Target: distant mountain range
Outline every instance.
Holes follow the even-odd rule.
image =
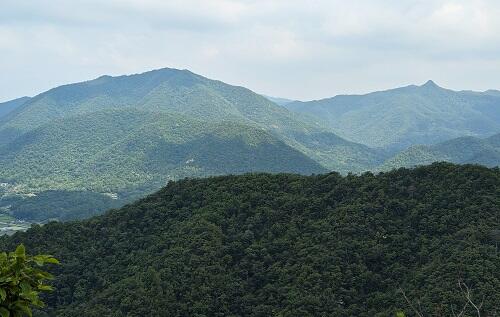
[[[438,161],[445,161],[462,164],[471,163],[479,164],[490,167],[498,166],[500,163],[500,133],[491,137],[483,139],[474,137],[462,137],[429,146],[423,145],[415,145],[397,154],[393,157],[389,159],[383,164],[382,169],[387,170],[398,167],[411,167],[419,165],[426,165]]]
[[[311,157],[327,168],[343,172],[364,170],[378,164],[383,158],[379,152],[362,145],[347,141],[333,134],[330,129],[321,125],[314,121],[292,112],[271,102],[265,98],[245,88],[233,86],[217,81],[208,79],[185,70],[163,69],[136,75],[114,77],[104,76],[92,81],[58,87],[35,97],[4,117],[0,124],[0,143],[7,144],[27,132],[51,123],[54,120],[65,120],[72,117],[107,110],[122,111],[134,110],[151,113],[172,113],[184,115],[186,120],[196,119],[209,123],[233,122],[267,131],[290,146]]]
[[[96,200],[96,213],[106,206],[117,206],[115,199],[129,201],[161,187],[169,181],[181,178],[252,172],[283,172],[303,174],[322,173],[333,170],[343,173],[384,170],[395,167],[420,165],[443,160],[461,163],[479,163],[491,166],[500,164],[497,137],[485,138],[500,131],[500,93],[496,91],[477,92],[456,92],[444,89],[431,82],[421,86],[411,86],[360,96],[339,96],[319,101],[301,102],[281,98],[265,97],[244,88],[209,79],[189,71],[166,68],[127,76],[104,76],[89,81],[57,87],[32,98],[26,97],[0,104],[0,183],[8,184],[0,192],[0,196],[10,194],[21,195],[22,201],[0,200],[0,208],[18,215],[34,215],[26,206],[38,205],[29,201],[43,198],[43,205],[50,207],[51,196]],[[54,206],[50,209],[61,211],[59,215],[52,212],[50,218],[70,219],[67,202],[60,201],[66,207]],[[92,208],[88,207],[80,216],[92,214]],[[43,195],[33,199],[33,193]]]
[[[371,147],[382,148],[395,152],[417,144],[431,145],[451,139],[466,136],[487,137],[500,132],[500,91],[489,90],[485,92],[455,91],[442,88],[431,81],[421,86],[412,85],[405,87],[362,95],[341,95],[321,100],[305,102],[293,102],[284,105],[289,109],[297,112],[314,116],[329,126],[340,136],[349,140],[367,145]]]
[[[266,98],[275,103],[279,105],[284,106],[290,103],[295,102],[295,100],[288,99],[284,98],[275,97],[263,95]]]
[[[161,69],[135,75],[114,77],[104,76],[90,81],[57,87],[32,98],[7,103],[8,110],[0,119],[0,182],[16,185],[21,192],[56,190],[86,191],[106,193],[119,193],[119,197],[129,196],[131,192],[140,195],[159,188],[169,180],[190,177],[263,171],[308,174],[337,170],[342,172],[367,170],[379,165],[386,159],[382,152],[338,137],[328,128],[302,115],[294,113],[245,88],[233,86],[197,75],[186,70]]]

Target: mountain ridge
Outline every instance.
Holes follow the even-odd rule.
[[[286,105],[290,110],[315,116],[327,124],[340,136],[352,141],[375,147],[381,147],[395,152],[417,144],[424,144],[428,145],[467,135],[484,137],[500,131],[500,95],[491,92],[480,92],[458,91],[442,88],[431,80],[420,86],[412,85],[360,95],[339,95],[334,97],[308,102],[295,102]]]
[[[56,196],[55,192],[77,191],[76,197],[94,197],[99,205],[104,205],[103,198],[95,194],[112,193],[122,197],[138,197],[159,188],[170,180],[186,177],[200,177],[230,173],[261,172],[290,172],[302,174],[320,173],[334,170],[344,174],[369,171],[409,165],[413,165],[412,157],[418,152],[428,159],[425,163],[444,160],[458,161],[451,157],[423,147],[413,148],[406,157],[397,157],[394,149],[375,148],[343,138],[321,118],[288,110],[295,102],[280,106],[244,87],[231,85],[183,70],[163,68],[137,74],[114,76],[104,75],[92,80],[55,87],[21,103],[0,119],[0,180],[29,194],[44,193],[44,200]],[[409,122],[407,127],[421,127],[410,122],[414,115],[425,120],[425,114],[447,111],[454,105],[442,105],[423,111],[424,115],[415,109],[401,118],[397,113],[387,117],[379,108],[384,105],[388,94],[403,94],[408,101],[437,96],[445,102],[451,92],[430,81],[420,86],[413,85],[369,94],[379,107],[371,108],[382,119],[363,122],[363,133],[388,122],[381,135],[372,138],[384,139],[388,134],[395,140],[405,145],[405,134],[399,123],[404,119]],[[497,98],[495,93],[452,92],[454,97],[465,95],[483,102],[483,112],[494,120]],[[361,96],[350,96],[338,96],[333,99],[342,101],[335,110],[339,115],[352,110],[370,108]],[[496,150],[484,147],[460,163],[486,162],[489,167],[498,164]],[[439,120],[426,124],[423,128],[435,124],[431,131],[449,131]],[[24,209],[21,214],[34,214]],[[426,139],[423,134],[414,140]],[[466,109],[468,105],[457,103]]]
[[[137,197],[159,188],[171,179],[251,172],[289,172],[307,174],[336,170],[343,172],[367,170],[382,163],[386,157],[385,153],[342,139],[314,120],[292,112],[245,88],[209,79],[186,70],[164,68],[139,74],[116,76],[102,76],[92,80],[60,86],[35,96],[0,120],[0,180],[30,195],[48,191],[42,197],[55,197],[53,192],[78,191],[77,197],[88,197],[103,206],[103,198],[94,193],[112,193],[122,197]],[[30,215],[35,213],[24,209],[21,214]],[[28,205],[19,203],[12,206]]]
[[[500,166],[500,133],[486,138],[479,138],[470,136],[466,136],[449,140],[444,142],[432,145],[416,145],[400,152],[387,160],[378,170],[388,170],[399,167],[411,167],[430,164],[439,161],[445,161],[458,164],[479,164],[490,167]]]
[[[40,317],[101,316],[262,316],[279,315],[302,316],[390,316],[399,311],[412,313],[399,289],[403,289],[410,298],[420,298],[419,308],[425,314],[451,315],[453,307],[463,307],[464,297],[456,285],[458,279],[471,286],[475,297],[483,299],[483,315],[493,315],[499,303],[497,257],[493,235],[500,204],[500,170],[470,165],[461,166],[441,163],[409,170],[403,168],[386,173],[341,176],[337,173],[312,176],[256,174],[173,181],[159,191],[134,203],[87,220],[64,223],[52,222],[9,237],[0,238],[2,249],[11,249],[21,242],[33,253],[45,252],[56,256],[63,264],[53,269],[55,290],[44,297],[47,307],[35,314]],[[465,308],[468,315],[475,315],[471,305]]]
[[[31,97],[26,96],[0,103],[0,120],[11,112],[20,107],[31,99]]]
[[[319,139],[314,139],[314,135],[330,134],[332,139],[341,140],[330,131],[313,120],[303,118],[243,87],[229,85],[217,80],[211,80],[186,70],[180,70],[164,68],[140,74],[128,75],[114,77],[108,76],[85,82],[57,87],[35,97],[7,119],[0,122],[0,138],[4,144],[13,141],[15,134],[19,135],[53,119],[99,110],[129,107],[162,112],[176,112],[189,115],[202,120],[225,120],[242,121],[260,126],[281,138],[289,145],[313,157],[325,166],[345,171],[350,168],[344,164],[328,163],[336,161],[337,153],[330,153],[330,149],[322,149],[321,155],[317,155]],[[374,161],[380,161],[379,154],[366,147],[350,142],[351,147],[356,148],[352,155],[356,156],[360,150],[365,156],[372,156]],[[300,143],[298,139],[306,140],[313,139],[308,144]],[[357,169],[366,170],[367,166],[361,166]],[[342,146],[348,144],[342,140]],[[121,93],[115,97],[116,92]]]

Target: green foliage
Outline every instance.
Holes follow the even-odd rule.
[[[115,77],[105,76],[86,82],[58,87],[34,97],[19,111],[0,122],[0,143],[13,145],[24,142],[18,138],[33,130],[43,127],[50,128],[56,120],[63,120],[79,116],[90,120],[94,112],[130,109],[154,114],[165,113],[182,115],[186,118],[203,121],[199,130],[206,132],[205,128],[211,124],[231,122],[241,124],[242,132],[254,127],[268,132],[286,144],[307,155],[329,169],[333,169],[343,172],[364,170],[378,162],[380,153],[363,146],[342,139],[314,120],[294,113],[245,88],[233,86],[217,81],[208,79],[185,70],[161,69],[141,74]],[[104,121],[109,124],[109,132],[112,136],[122,130],[112,122],[116,119],[112,116]],[[90,141],[94,139],[94,130],[74,130]],[[363,164],[351,165],[362,157]],[[69,128],[73,127],[70,121],[62,124]],[[33,135],[28,135],[28,139],[37,138]],[[155,125],[148,128],[155,132]],[[323,143],[327,134],[328,144]],[[58,167],[63,170],[64,165]]]
[[[44,212],[37,216],[31,211],[23,209],[23,217],[40,220],[51,218],[74,219],[101,212],[112,205],[103,203],[99,193],[118,193],[122,196],[136,197],[159,189],[169,181],[185,178],[252,172],[285,172],[309,174],[334,170],[344,174],[445,161],[460,163],[478,163],[493,167],[500,162],[500,146],[491,139],[461,138],[435,147],[417,146],[387,160],[390,153],[345,140],[332,132],[336,130],[351,139],[380,147],[399,148],[416,143],[431,143],[455,136],[488,134],[499,127],[498,96],[492,92],[483,93],[455,92],[439,88],[431,83],[422,87],[413,86],[361,96],[343,96],[304,104],[296,103],[286,104],[291,108],[318,115],[320,119],[292,112],[247,89],[208,79],[184,70],[163,69],[136,75],[114,77],[104,76],[91,81],[58,87],[34,97],[10,102],[16,108],[0,118],[0,181],[20,186],[30,192],[66,191],[92,193],[79,215],[66,203],[49,203],[53,213]],[[322,119],[331,120],[323,125]]]
[[[474,166],[459,166],[442,163],[410,170],[401,169],[386,173],[342,176],[336,173],[315,176],[255,174],[183,180],[169,183],[164,189],[135,203],[86,221],[35,226],[27,232],[0,239],[0,245],[7,249],[21,242],[37,251],[47,250],[66,263],[57,270],[56,291],[43,297],[48,306],[40,316],[348,316],[372,317],[394,316],[395,312],[404,311],[411,317],[412,312],[398,290],[401,286],[412,301],[419,301],[425,316],[450,316],[452,307],[463,307],[463,296],[456,286],[459,278],[472,288],[474,298],[484,298],[483,316],[494,316],[500,301],[498,266],[500,259],[495,232],[500,212],[500,170]]]
[[[45,191],[38,193],[34,196],[23,196],[17,195],[0,197],[0,208],[5,210],[11,215],[16,218],[33,222],[42,222],[48,220],[55,220],[64,221],[89,218],[95,215],[103,213],[106,210],[119,207],[131,200],[131,197],[123,197],[117,193],[118,199],[114,199],[108,195],[86,191],[65,191],[56,190],[52,191]]]
[[[0,119],[0,183],[6,182],[36,193],[54,190],[102,193],[121,193],[125,195],[145,194],[162,187],[169,181],[183,178],[251,172],[286,172],[308,174],[337,170],[344,173],[364,171],[381,163],[387,156],[365,146],[344,140],[314,120],[292,112],[247,89],[208,79],[190,72],[172,69],[163,69],[136,75],[114,77],[104,76],[91,81],[57,87],[28,100]],[[67,214],[73,211],[68,209],[57,213]],[[44,218],[31,215],[34,220]],[[81,218],[77,215],[68,218]]]
[[[414,145],[421,144],[428,145],[463,136],[480,136],[485,137],[500,131],[500,96],[496,93],[489,92],[481,93],[462,91],[458,92],[441,88],[431,81],[422,86],[411,86],[363,95],[343,95],[317,101],[288,103],[285,107],[298,112],[315,116],[323,120],[341,137],[370,146],[398,151]]]
[[[424,165],[439,161],[445,161],[462,164],[469,163],[481,164],[492,167],[500,165],[500,133],[491,137],[485,139],[481,139],[473,137],[463,137],[454,139],[430,146],[418,145],[420,146],[413,146],[397,154],[393,157],[387,160],[379,169],[388,170],[398,167],[411,167],[419,165]]]
[[[0,316],[5,317],[13,317],[32,316],[32,307],[43,308],[44,304],[39,297],[40,293],[54,290],[52,286],[45,284],[45,281],[53,278],[51,274],[39,269],[46,264],[59,264],[58,260],[51,256],[47,255],[26,256],[24,244],[19,244],[14,252],[6,253],[0,253]]]
[[[49,126],[27,133],[4,148],[0,155],[0,162],[3,167],[0,171],[0,178],[7,182],[18,183],[37,190],[55,189],[62,190],[86,190],[102,192],[126,192],[139,187],[159,188],[169,180],[192,176],[203,176],[254,171],[316,173],[325,171],[320,165],[263,130],[235,123],[211,123],[193,119],[181,115],[161,114],[128,109],[97,112],[55,122]]]

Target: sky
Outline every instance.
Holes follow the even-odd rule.
[[[0,0],[0,102],[27,95],[32,96],[59,85],[92,79],[105,74],[112,75],[132,74],[165,67],[187,69],[210,78],[246,87],[263,94],[301,100],[319,99],[340,94],[362,93],[413,84],[421,84],[431,79],[441,86],[457,90],[467,89],[474,90],[500,89],[500,0],[330,0],[242,1],[144,0]]]

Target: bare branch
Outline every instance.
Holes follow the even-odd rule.
[[[455,313],[453,305],[451,305],[451,307],[452,313],[454,317],[462,317],[464,315],[465,311],[465,310],[469,304],[469,302],[466,302],[462,308],[462,309],[459,314],[457,314]]]
[[[471,291],[467,284],[459,280],[458,284],[460,288],[468,302],[469,303],[475,308],[478,317],[481,317],[481,313],[480,311],[482,306],[484,302],[484,295],[482,300],[479,304],[475,304],[472,299]]]
[[[423,317],[422,313],[414,307],[414,306],[408,298],[405,293],[403,289],[400,286],[399,290],[402,294],[408,304],[411,308],[419,317]]]

